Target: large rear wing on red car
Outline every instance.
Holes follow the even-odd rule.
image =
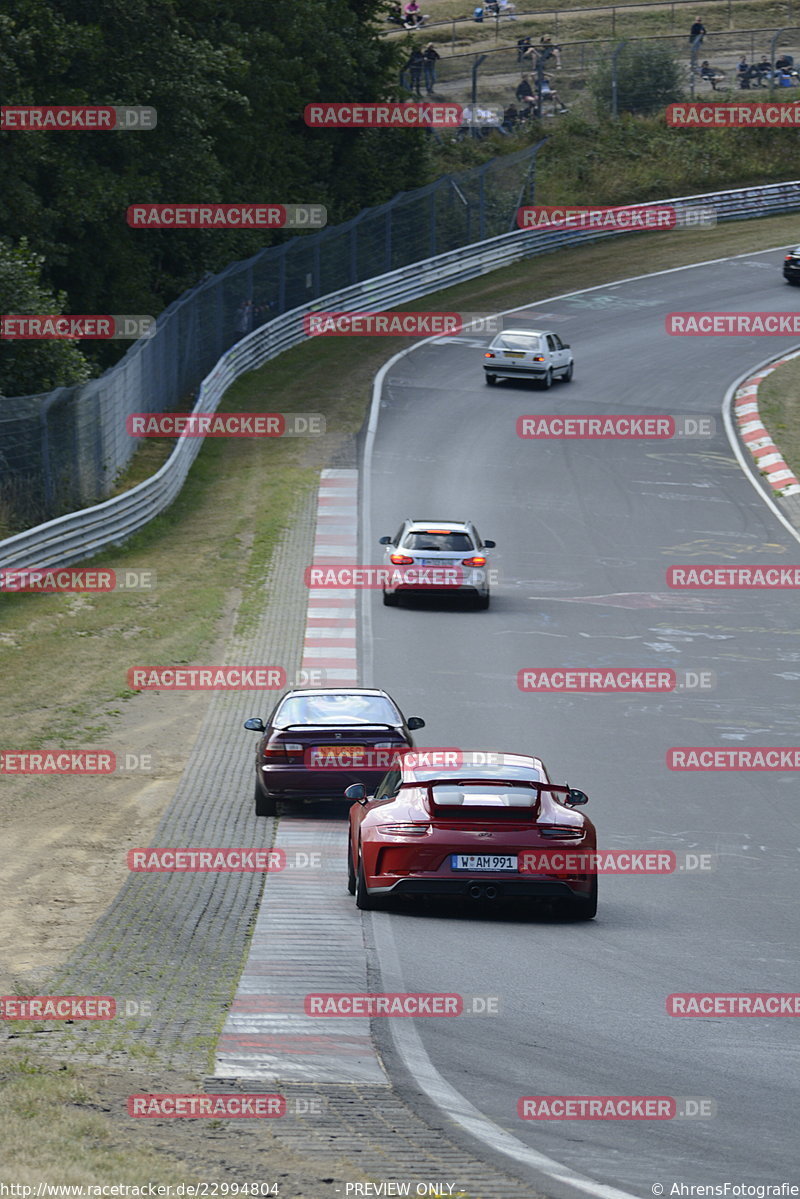
[[[542,792],[561,794],[568,798],[576,796],[576,802],[586,802],[583,793],[575,791],[566,784],[560,785],[516,778],[510,779],[471,777],[457,778],[450,775],[425,780],[422,784],[427,789],[432,815],[442,814],[454,818],[458,815],[461,819],[482,818],[522,819],[538,817],[540,809],[540,797]],[[459,789],[473,785],[496,790],[521,791],[529,789],[535,792],[534,802],[516,804],[464,803],[464,795]],[[438,801],[433,789],[437,788],[445,788],[454,795],[451,802]],[[462,795],[456,800],[455,795]]]

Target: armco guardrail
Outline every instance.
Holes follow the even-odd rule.
[[[561,248],[631,234],[616,230],[575,229],[559,231],[515,231],[411,265],[326,296],[291,311],[250,333],[222,356],[201,385],[194,413],[213,413],[225,391],[235,379],[306,339],[303,317],[318,310],[382,310],[481,275],[517,261]],[[0,542],[0,569],[64,566],[83,561],[110,547],[121,543],[169,507],[179,492],[203,442],[201,438],[181,438],[168,460],[156,474],[129,491],[97,505],[54,519]],[[684,214],[689,210],[713,210],[718,220],[746,219],[800,210],[800,180],[780,184],[657,201],[643,207],[671,205]]]

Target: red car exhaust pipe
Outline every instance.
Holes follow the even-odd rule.
[[[471,884],[468,889],[468,894],[474,901],[482,898],[484,894],[484,888],[477,884]]]
[[[496,899],[498,896],[498,890],[496,886],[492,885],[488,885],[485,889],[485,895],[487,899],[492,900]]]

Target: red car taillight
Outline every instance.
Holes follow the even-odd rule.
[[[431,829],[431,824],[409,823],[399,823],[397,824],[389,824],[378,826],[376,831],[390,835],[405,836],[419,836],[427,834]]]
[[[414,563],[414,558],[400,553],[390,554],[390,561],[396,565],[409,565]]]
[[[462,565],[476,567],[484,566],[488,560],[482,556],[474,556],[469,558],[462,560]]]
[[[585,830],[571,825],[567,826],[550,824],[546,825],[539,825],[538,830],[543,837],[548,838],[564,840],[577,840],[582,838],[585,834]]]

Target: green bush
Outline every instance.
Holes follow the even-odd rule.
[[[685,69],[673,57],[671,51],[658,45],[624,45],[617,58],[617,112],[638,115],[650,115],[683,98],[682,76]],[[612,60],[610,56],[595,72],[589,82],[599,113],[607,114],[612,111]]]

